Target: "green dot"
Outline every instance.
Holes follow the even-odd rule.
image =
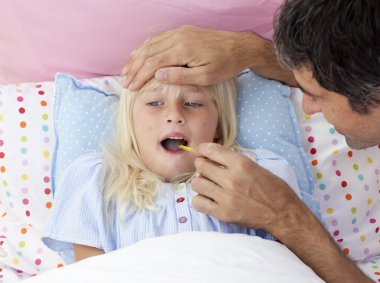
[[[378,266],[374,265],[371,267],[374,269],[378,269]]]
[[[21,139],[22,142],[25,142],[29,139],[25,136],[22,136]]]
[[[352,214],[355,214],[357,210],[356,207],[352,207],[351,210]]]
[[[43,120],[48,120],[48,114],[43,114],[42,117]]]
[[[357,171],[359,167],[357,164],[354,164],[353,167],[355,171]]]
[[[316,175],[317,179],[322,179],[323,175],[322,173],[318,172]]]
[[[21,248],[25,247],[25,242],[20,242],[19,245],[20,249]]]
[[[8,182],[7,181],[3,181],[3,184],[5,187],[8,186]]]

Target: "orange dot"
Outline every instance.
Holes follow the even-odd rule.
[[[46,208],[50,209],[52,207],[52,203],[51,202],[47,202],[46,204]]]
[[[347,256],[349,254],[350,250],[348,248],[344,248],[346,249],[343,249],[343,251]]]
[[[3,166],[1,166],[0,169],[1,173],[4,173],[6,170],[7,169]]]
[[[317,166],[318,162],[318,160],[312,160],[311,164],[314,166]]]
[[[26,123],[27,122],[24,121],[20,122],[20,126],[21,128],[25,128],[26,127]]]
[[[348,151],[347,155],[350,157],[354,156],[353,155],[353,152],[352,151]]]
[[[380,275],[380,272],[374,272],[375,275]]]
[[[351,200],[352,199],[352,195],[350,194],[346,194],[345,198],[348,200]]]
[[[57,268],[58,268],[65,266],[61,263],[60,262],[57,266]]]
[[[26,228],[22,228],[21,230],[21,234],[26,234],[27,233],[27,229]]]
[[[40,105],[41,103],[41,106],[45,107],[43,106],[47,106],[47,102],[43,100],[44,101],[41,101]]]

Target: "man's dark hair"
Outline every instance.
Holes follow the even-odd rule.
[[[368,113],[371,107],[376,107],[380,105],[380,0],[286,0],[279,10],[275,22],[275,31],[274,40],[280,61],[294,69],[305,67],[311,70],[315,79],[323,88],[347,96],[351,107],[354,111],[364,114]]]

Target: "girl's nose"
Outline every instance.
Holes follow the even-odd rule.
[[[182,110],[180,106],[176,105],[171,105],[173,106],[169,106],[167,110],[166,122],[169,123],[177,123],[182,124],[185,122],[185,118]]]

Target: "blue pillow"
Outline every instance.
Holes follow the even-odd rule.
[[[303,200],[318,218],[319,216],[319,204],[312,196],[314,186],[307,160],[301,142],[301,137],[296,118],[290,98],[290,88],[276,81],[269,80],[259,76],[247,70],[238,75],[237,79],[238,99],[238,110],[239,128],[238,141],[245,148],[264,148],[277,153],[288,161],[296,173]],[[59,73],[56,77],[56,98],[54,112],[54,126],[56,143],[53,156],[52,177],[52,186],[54,192],[55,182],[64,168],[78,156],[89,150],[100,150],[99,146],[104,139],[109,136],[112,126],[114,107],[118,100],[117,95],[77,80],[72,76]],[[98,80],[103,78],[93,79]]]
[[[303,200],[315,215],[320,219],[319,208],[319,202],[313,196],[314,184],[307,158],[302,145],[302,140],[297,120],[290,97],[291,91],[289,87],[278,82],[261,77],[250,71],[246,70],[241,73],[237,76],[238,104],[237,108],[239,129],[238,138],[238,142],[244,147],[253,149],[258,148],[264,148],[273,151],[287,160],[295,171]]]
[[[55,80],[55,100],[53,120],[54,125],[55,143],[52,164],[52,189],[54,193],[55,184],[61,173],[72,161],[87,151],[94,150],[100,150],[100,145],[109,135],[113,124],[114,108],[119,99],[117,93],[109,93],[95,86],[76,80],[73,76],[61,73],[57,73]]]

